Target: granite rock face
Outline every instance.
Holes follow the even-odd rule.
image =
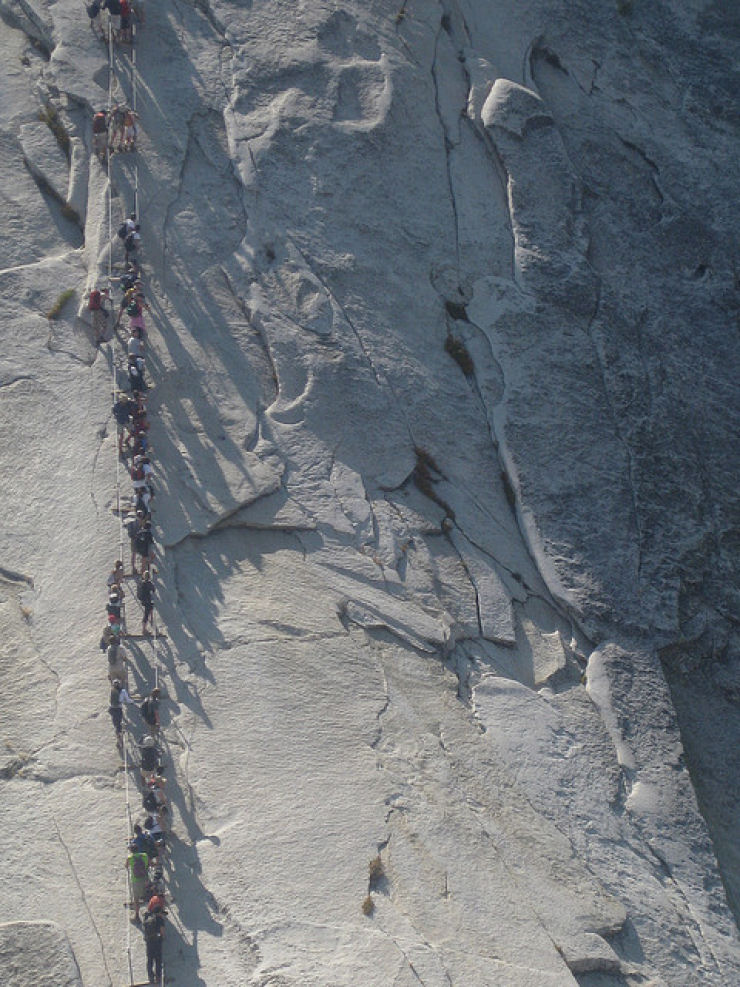
[[[79,3],[0,0],[0,170],[5,208],[0,250],[4,348],[0,358],[0,487],[6,522],[0,532],[1,813],[8,840],[1,945],[21,983],[120,984],[143,973],[143,947],[122,910],[128,811],[138,808],[135,773],[120,772],[107,715],[107,681],[99,643],[105,573],[125,546],[116,513],[116,439],[109,394],[123,379],[119,341],[94,348],[84,297],[123,262],[115,228],[138,200],[148,298],[160,622],[168,638],[131,644],[133,688],[145,691],[159,669],[174,821],[166,966],[175,983],[253,985],[726,985],[738,981],[740,660],[738,633],[738,526],[737,19],[729,5],[486,0],[430,4],[150,2],[132,55],[117,47],[112,68]],[[91,151],[91,116],[110,96],[138,106],[138,154],[112,156],[111,180]]]

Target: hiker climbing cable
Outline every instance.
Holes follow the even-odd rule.
[[[125,651],[116,638],[109,646],[106,653],[108,666],[108,678],[111,684],[116,680],[120,681],[124,688],[127,688],[128,674],[128,658]]]
[[[159,688],[155,687],[147,698],[140,704],[140,710],[144,721],[152,737],[156,737],[159,730],[160,724],[159,709],[161,693]]]
[[[100,110],[93,116],[92,127],[92,142],[93,150],[100,160],[104,161],[106,156],[108,143],[108,120],[106,110]]]
[[[140,771],[142,784],[146,784],[147,778],[159,767],[159,754],[154,737],[148,735],[142,739],[139,745],[140,751]]]
[[[116,679],[112,683],[110,694],[108,711],[112,721],[118,743],[122,744],[123,714],[123,709],[124,705],[133,704],[133,701],[124,687],[120,679]]]
[[[142,574],[146,571],[151,560],[152,548],[154,539],[151,527],[151,521],[145,520],[143,525],[137,532],[135,538],[135,550],[137,555],[141,557],[142,563]],[[135,565],[134,572],[137,572]]]
[[[103,341],[106,331],[109,312],[104,303],[109,297],[108,289],[100,289],[96,287],[90,292],[88,300],[88,309],[92,314],[94,336],[95,346],[99,345]]]
[[[130,262],[132,258],[136,253],[140,246],[141,241],[140,230],[140,224],[136,224],[133,230],[128,233],[127,234],[124,239],[125,259],[126,263]]]
[[[147,972],[150,984],[161,984],[162,974],[162,946],[165,933],[165,921],[162,907],[158,903],[153,909],[145,914],[143,925],[143,933],[146,946]]]
[[[140,920],[140,909],[144,899],[148,875],[148,869],[149,859],[147,854],[138,849],[135,842],[131,841],[129,845],[129,852],[125,865],[128,871],[131,897],[131,904],[135,910],[133,921],[138,924]]]

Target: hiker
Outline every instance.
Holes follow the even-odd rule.
[[[158,854],[155,838],[149,834],[144,832],[140,823],[135,823],[133,829],[134,835],[130,843],[136,845],[136,852],[146,853],[150,863],[153,863]],[[147,901],[146,885],[142,900]]]
[[[147,880],[149,859],[147,854],[137,849],[136,843],[132,840],[128,845],[129,853],[125,865],[128,872],[131,897],[131,904],[135,909],[135,915],[133,920],[136,924],[140,924],[140,909],[144,899]]]
[[[144,371],[145,363],[143,357],[128,357],[128,367],[129,385],[130,389],[135,396],[145,390],[147,386],[144,380]]]
[[[151,736],[155,738],[160,726],[159,707],[161,694],[159,688],[155,687],[147,698],[140,704],[140,711]],[[154,809],[150,809],[151,812],[156,810],[156,805]]]
[[[145,901],[148,897],[149,903],[146,910],[150,911],[153,910],[152,901],[154,898],[158,898],[164,907],[166,899],[166,887],[163,868],[159,866],[155,866],[147,883],[145,891]]]
[[[137,223],[132,231],[127,234],[124,239],[125,257],[126,263],[129,263],[131,257],[139,248],[141,240],[140,231],[140,224]]]
[[[100,21],[100,13],[101,9],[100,0],[92,0],[86,7],[86,11],[90,21],[90,27],[93,32],[94,33],[102,36],[103,31]]]
[[[146,331],[143,316],[143,309],[149,311],[149,307],[142,292],[134,287],[131,291],[126,307],[126,312],[129,317],[129,328],[131,332],[138,331],[144,338]]]
[[[158,908],[159,908],[164,912],[166,905],[164,892],[160,893],[155,892],[151,896],[147,905],[147,911],[150,912]]]
[[[153,582],[150,577],[149,571],[144,571],[142,581],[139,586],[137,592],[137,598],[142,604],[144,608],[142,624],[142,635],[151,635],[152,629],[146,625],[151,624],[153,613],[153,600],[156,590]],[[147,720],[151,732],[155,734],[158,727],[158,714],[155,707],[154,713],[155,717],[152,731],[152,724]]]
[[[115,585],[123,591],[123,587],[122,585],[125,575],[123,562],[120,560],[116,560],[113,568],[107,579],[107,585],[110,589]]]
[[[108,647],[113,643],[117,643],[117,639],[118,635],[114,632],[109,622],[104,629],[99,644],[99,646],[102,651],[107,651]]]
[[[142,512],[145,516],[147,521],[151,520],[151,502],[152,496],[149,487],[145,486],[138,490],[137,493],[135,505],[135,509]]]
[[[127,344],[127,355],[136,357],[144,355],[144,344],[142,339],[140,330],[132,329]]]
[[[118,742],[122,743],[123,704],[133,704],[133,701],[124,687],[120,679],[115,679],[112,684],[108,711],[112,721]]]
[[[127,688],[128,674],[127,663],[128,665],[128,658],[123,648],[117,643],[111,643],[107,650],[108,672],[108,678],[111,684],[116,680],[120,681],[124,688]]]
[[[145,512],[137,510],[135,513],[127,515],[126,522],[126,530],[130,540],[131,550],[131,565],[132,573],[136,574],[135,556],[136,558],[136,536],[143,527],[145,518]]]
[[[146,455],[149,444],[147,433],[149,429],[149,423],[145,416],[142,415],[134,421],[132,430],[133,448],[133,457]],[[153,490],[149,486],[150,496],[153,496]]]
[[[161,824],[157,813],[151,813],[144,820],[144,828],[148,836],[153,840],[156,847],[158,857],[166,851],[166,836]]]
[[[119,40],[124,43],[130,43],[132,39],[131,30],[131,9],[129,0],[120,0],[120,23]]]
[[[118,237],[123,240],[131,233],[135,231],[136,227],[136,213],[132,212],[128,217],[123,220],[117,232]],[[131,278],[131,273],[128,266],[126,272],[119,279],[124,292],[131,288],[136,281],[136,277]]]
[[[125,151],[132,152],[136,150],[136,143],[138,135],[138,114],[130,109],[126,111],[124,124],[123,145]]]
[[[110,589],[106,610],[109,617],[114,616],[117,622],[121,622],[121,613],[123,605],[123,595],[118,587],[114,587]]]
[[[120,0],[101,0],[101,8],[107,9],[110,16],[110,23],[113,39],[116,40],[120,27],[120,19],[121,5]]]
[[[132,401],[130,397],[123,392],[119,392],[117,399],[113,407],[113,414],[118,427],[118,449],[121,456],[124,454],[123,445],[125,436],[128,445],[128,438],[125,433],[130,430],[130,424],[132,416],[136,407],[136,402]]]
[[[151,560],[153,543],[154,539],[151,529],[151,520],[145,520],[142,527],[137,532],[135,538],[135,551],[137,555],[141,556],[142,562],[142,575],[148,568]],[[134,573],[138,572],[135,565]],[[137,509],[137,517],[139,513]]]
[[[118,150],[121,151],[124,137],[126,107],[116,104],[110,109],[109,124],[109,141],[108,146],[111,153],[115,150],[114,145],[118,137]]]
[[[150,514],[150,508],[151,500],[154,494],[151,480],[152,468],[147,458],[140,453],[134,455],[134,463],[131,470],[132,482],[137,505],[141,503],[143,507],[137,509],[143,509],[147,515]],[[137,597],[141,600],[141,595]]]
[[[126,271],[124,273],[119,279],[120,285],[124,293],[134,286],[138,279],[138,274],[134,265],[129,264]],[[131,232],[135,226],[135,212],[130,215],[131,225],[130,229],[127,229],[127,232]]]
[[[140,771],[142,784],[146,784],[147,779],[150,774],[156,770],[159,764],[159,754],[156,745],[155,739],[151,736],[146,736],[142,740],[139,745],[141,753],[140,762]]]
[[[117,278],[111,278],[111,281],[118,281],[120,287],[123,293],[119,306],[114,328],[118,329],[124,311],[128,303],[127,294],[134,286],[138,279],[138,269],[136,264],[129,262],[123,275]],[[133,218],[124,221],[119,228],[117,232],[118,237],[122,240],[134,229],[135,225]]]
[[[95,345],[97,346],[104,340],[109,312],[104,304],[105,300],[109,299],[109,293],[107,288],[101,290],[96,287],[90,292],[88,302],[88,309],[92,314],[93,324],[93,328],[95,336]]]
[[[146,946],[147,966],[147,972],[150,984],[161,984],[162,978],[162,947],[165,930],[165,921],[162,908],[158,905],[144,915],[143,932]]]
[[[96,113],[93,117],[92,126],[92,144],[94,152],[102,162],[105,158],[108,140],[108,121],[106,111],[102,110]]]
[[[170,828],[170,812],[166,795],[164,790],[165,780],[160,766],[157,775],[148,778],[147,789],[143,795],[142,804],[144,809],[148,812],[156,812],[163,829],[168,832]]]

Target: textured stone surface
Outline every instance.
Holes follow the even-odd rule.
[[[598,4],[550,0],[388,4],[151,2],[137,42],[139,153],[112,159],[113,228],[132,207],[137,174],[149,312],[160,622],[169,636],[156,643],[131,642],[133,688],[150,688],[159,667],[174,819],[167,968],[178,984],[333,985],[729,984],[738,981],[738,838],[737,433],[737,23],[730,8],[714,3]],[[84,310],[85,292],[123,258],[108,225],[108,177],[90,152],[90,115],[108,100],[106,55],[78,2],[1,2],[0,159],[5,211],[0,253],[4,345],[0,357],[0,600],[1,816],[6,833],[2,947],[30,983],[29,929],[38,929],[52,983],[119,984],[143,973],[143,947],[122,911],[127,805],[137,808],[135,773],[120,772],[110,730],[100,637],[104,576],[121,549],[115,505],[116,443],[108,408],[121,344],[93,348]],[[132,100],[131,57],[115,51],[113,98]],[[38,114],[49,103],[69,137],[68,158]],[[54,322],[44,318],[65,288],[76,292]],[[379,854],[384,873],[371,878],[368,863]]]

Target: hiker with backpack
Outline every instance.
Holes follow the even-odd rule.
[[[117,643],[119,639],[119,634],[118,636],[108,622],[103,630],[99,644],[101,651],[107,651],[108,647],[113,643]]]
[[[143,825],[148,836],[153,840],[156,847],[157,859],[166,852],[166,834],[162,827],[157,813],[150,813],[145,819]]]
[[[146,947],[147,965],[147,972],[150,984],[162,984],[162,949],[165,932],[165,926],[164,909],[158,904],[146,912],[142,929]]]
[[[108,677],[111,684],[116,680],[120,681],[125,689],[127,688],[128,674],[127,663],[128,665],[128,658],[123,648],[117,643],[112,642],[107,649]]]
[[[148,778],[142,801],[143,808],[149,813],[156,813],[164,831],[169,831],[171,826],[169,804],[164,790],[165,780],[161,766],[155,775]]]
[[[140,530],[144,528],[145,514],[143,510],[134,512],[127,515],[125,525],[131,548],[131,568],[133,573],[136,574],[136,567],[135,563],[136,555],[136,537]]]
[[[136,554],[142,558],[142,575],[148,570],[151,559],[154,538],[152,533],[150,520],[145,520],[142,527],[136,532],[134,545]],[[138,572],[134,565],[134,573]],[[152,596],[154,591],[153,583],[152,585]]]
[[[120,679],[115,679],[112,683],[110,694],[108,711],[111,718],[116,735],[117,745],[122,746],[123,719],[123,708],[125,704],[133,704],[133,701],[124,686]]]
[[[142,624],[142,635],[151,635],[152,629],[146,625],[151,624],[154,609],[153,600],[156,590],[153,582],[150,577],[149,570],[143,572],[142,580],[137,591],[137,598],[142,604],[144,608]],[[158,697],[154,709],[154,722],[155,730],[151,732],[155,734],[158,727]],[[151,724],[147,721],[149,726],[151,731]]]
[[[113,568],[107,579],[107,585],[109,589],[115,586],[122,588],[125,575],[123,562],[120,560],[116,560]]]
[[[144,373],[145,363],[143,357],[128,357],[128,367],[129,387],[135,397],[139,394],[147,389],[147,386],[144,379]]]
[[[156,737],[160,726],[159,707],[161,694],[159,688],[155,687],[147,698],[140,704],[140,712],[149,732],[152,737]],[[156,811],[156,806],[149,811]]]
[[[132,212],[127,218],[123,220],[117,231],[118,238],[125,241],[127,236],[136,229],[136,213]],[[127,267],[126,272],[119,279],[124,292],[131,288],[136,281],[136,277],[131,278],[130,272]]]
[[[113,413],[118,429],[118,446],[119,456],[124,456],[124,440],[130,430],[132,417],[137,406],[135,402],[125,393],[119,392],[116,401],[113,406]]]
[[[136,851],[147,854],[149,864],[153,863],[158,854],[156,843],[153,837],[144,831],[139,823],[135,823],[133,829],[134,835],[130,843],[135,845]],[[146,888],[146,884],[142,900],[147,901]]]
[[[123,607],[123,593],[122,588],[116,587],[112,587],[109,593],[108,602],[106,608],[109,619],[112,615],[123,627],[122,613]]]
[[[151,736],[146,736],[139,742],[140,754],[140,771],[142,784],[145,785],[149,776],[156,771],[160,763],[159,756],[159,752],[156,746],[156,740]]]
[[[88,300],[88,310],[92,313],[93,327],[95,338],[95,345],[97,346],[104,340],[107,327],[107,321],[109,312],[104,303],[109,299],[109,293],[107,288],[101,290],[96,287],[90,292]]]
[[[149,856],[138,848],[133,839],[128,845],[129,852],[125,865],[128,873],[131,898],[130,903],[135,910],[135,915],[133,920],[136,924],[140,924],[140,909],[144,899],[148,875]]]
[[[140,224],[137,223],[132,231],[127,234],[124,239],[125,259],[126,263],[129,263],[131,258],[139,248],[141,240],[140,231]]]
[[[131,332],[136,332],[140,333],[141,337],[145,337],[146,331],[143,316],[143,310],[150,311],[149,306],[146,301],[143,293],[138,286],[134,286],[127,295],[126,312],[129,318],[129,328]]]

